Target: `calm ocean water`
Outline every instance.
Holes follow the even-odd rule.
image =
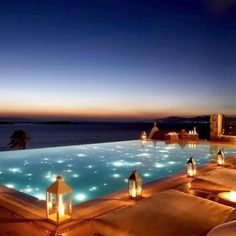
[[[83,144],[96,143],[118,141],[139,139],[140,133],[144,130],[149,133],[152,127],[152,123],[81,123],[79,124],[54,125],[44,124],[20,124],[0,125],[0,150],[6,150],[9,141],[9,137],[13,132],[13,131],[18,129],[22,129],[26,131],[30,134],[31,138],[28,144],[27,148],[52,147],[57,146],[61,146]],[[184,128],[187,130],[192,129],[196,126],[201,139],[209,139],[209,124],[205,123],[199,123],[195,124],[191,123],[183,124],[163,124],[158,124],[159,130],[174,130],[178,131]]]

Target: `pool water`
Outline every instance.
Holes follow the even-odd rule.
[[[188,144],[184,145],[174,144],[169,145],[162,142],[153,143],[152,141],[148,141],[143,147],[138,139],[134,141],[129,141],[95,144],[50,148],[35,149],[20,151],[14,151],[0,152],[0,183],[7,186],[36,197],[40,199],[45,199],[45,190],[55,179],[56,175],[62,175],[66,182],[73,188],[74,203],[79,203],[103,196],[107,194],[127,188],[127,179],[133,170],[137,169],[144,182],[145,183],[162,178],[174,173],[185,170],[188,157],[192,154],[198,165],[207,163],[216,158],[216,154],[218,150],[223,148],[226,157],[234,155],[236,150],[232,148],[224,148],[220,146],[215,146],[203,144],[199,145]]]

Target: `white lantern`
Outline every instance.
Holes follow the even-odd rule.
[[[129,198],[134,199],[138,199],[142,197],[142,180],[140,176],[138,174],[136,170],[134,170],[130,176],[128,180],[128,188]]]
[[[224,154],[222,150],[220,150],[217,154],[217,163],[219,166],[223,166],[224,164],[225,159],[224,158]]]
[[[56,224],[60,224],[71,219],[72,213],[72,189],[65,183],[63,178],[61,176],[57,176],[56,180],[52,185],[47,188],[46,193],[46,203],[47,205],[46,218],[50,221]]]
[[[194,177],[196,174],[196,162],[193,158],[193,157],[190,156],[190,158],[186,164],[187,164],[187,176],[190,177]]]
[[[147,135],[145,131],[142,132],[140,137],[141,141],[146,141],[147,139]]]

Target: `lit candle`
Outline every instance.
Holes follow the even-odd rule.
[[[219,166],[223,166],[224,164],[224,154],[222,150],[220,150],[217,154],[217,163]]]
[[[219,159],[218,160],[218,165],[221,166],[224,164],[223,160]]]
[[[196,163],[194,159],[192,158],[194,157],[190,157],[190,158],[187,163],[187,173],[188,177],[194,177],[196,174]]]
[[[142,191],[141,187],[138,187],[136,191],[136,195],[141,196]]]
[[[142,195],[142,181],[138,174],[136,170],[134,170],[129,178],[129,186],[128,184],[129,192],[129,197],[133,199],[136,199],[141,197]]]
[[[47,206],[47,210],[46,215],[48,220],[54,223],[59,224],[71,219],[72,213],[72,189],[65,183],[63,178],[61,176],[57,176],[56,181],[47,188],[46,192]]]
[[[188,170],[187,172],[189,177],[194,177],[196,174],[196,170],[191,168],[193,167],[191,165],[190,167],[189,165]]]
[[[48,206],[49,212],[52,208],[52,202],[48,202]]]
[[[58,202],[59,206],[59,210],[58,208],[59,216],[60,217],[64,217],[64,207],[62,195],[59,195],[59,204]]]
[[[131,193],[131,196],[135,198],[136,196],[136,190],[135,185],[133,185]]]
[[[147,139],[147,135],[145,131],[144,130],[141,134],[141,140],[145,141]]]

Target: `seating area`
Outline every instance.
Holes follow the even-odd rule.
[[[200,236],[204,235],[211,236],[226,236],[236,235],[236,210],[229,204],[222,204],[219,200],[218,193],[232,191],[236,185],[236,170],[222,167],[217,167],[194,178],[190,184],[182,185],[175,189],[171,189],[160,192],[148,198],[142,200],[133,206],[129,206],[96,218],[92,224],[92,234],[97,235],[110,236],[114,235],[119,236],[139,236],[144,235],[151,236],[155,235],[166,236],[174,235],[189,236]]]
[[[208,191],[217,192],[236,190],[236,184],[235,186],[236,180],[236,170],[222,167],[219,167],[211,171],[205,173],[201,175],[194,179],[191,183],[191,187],[195,189],[199,189]]]

